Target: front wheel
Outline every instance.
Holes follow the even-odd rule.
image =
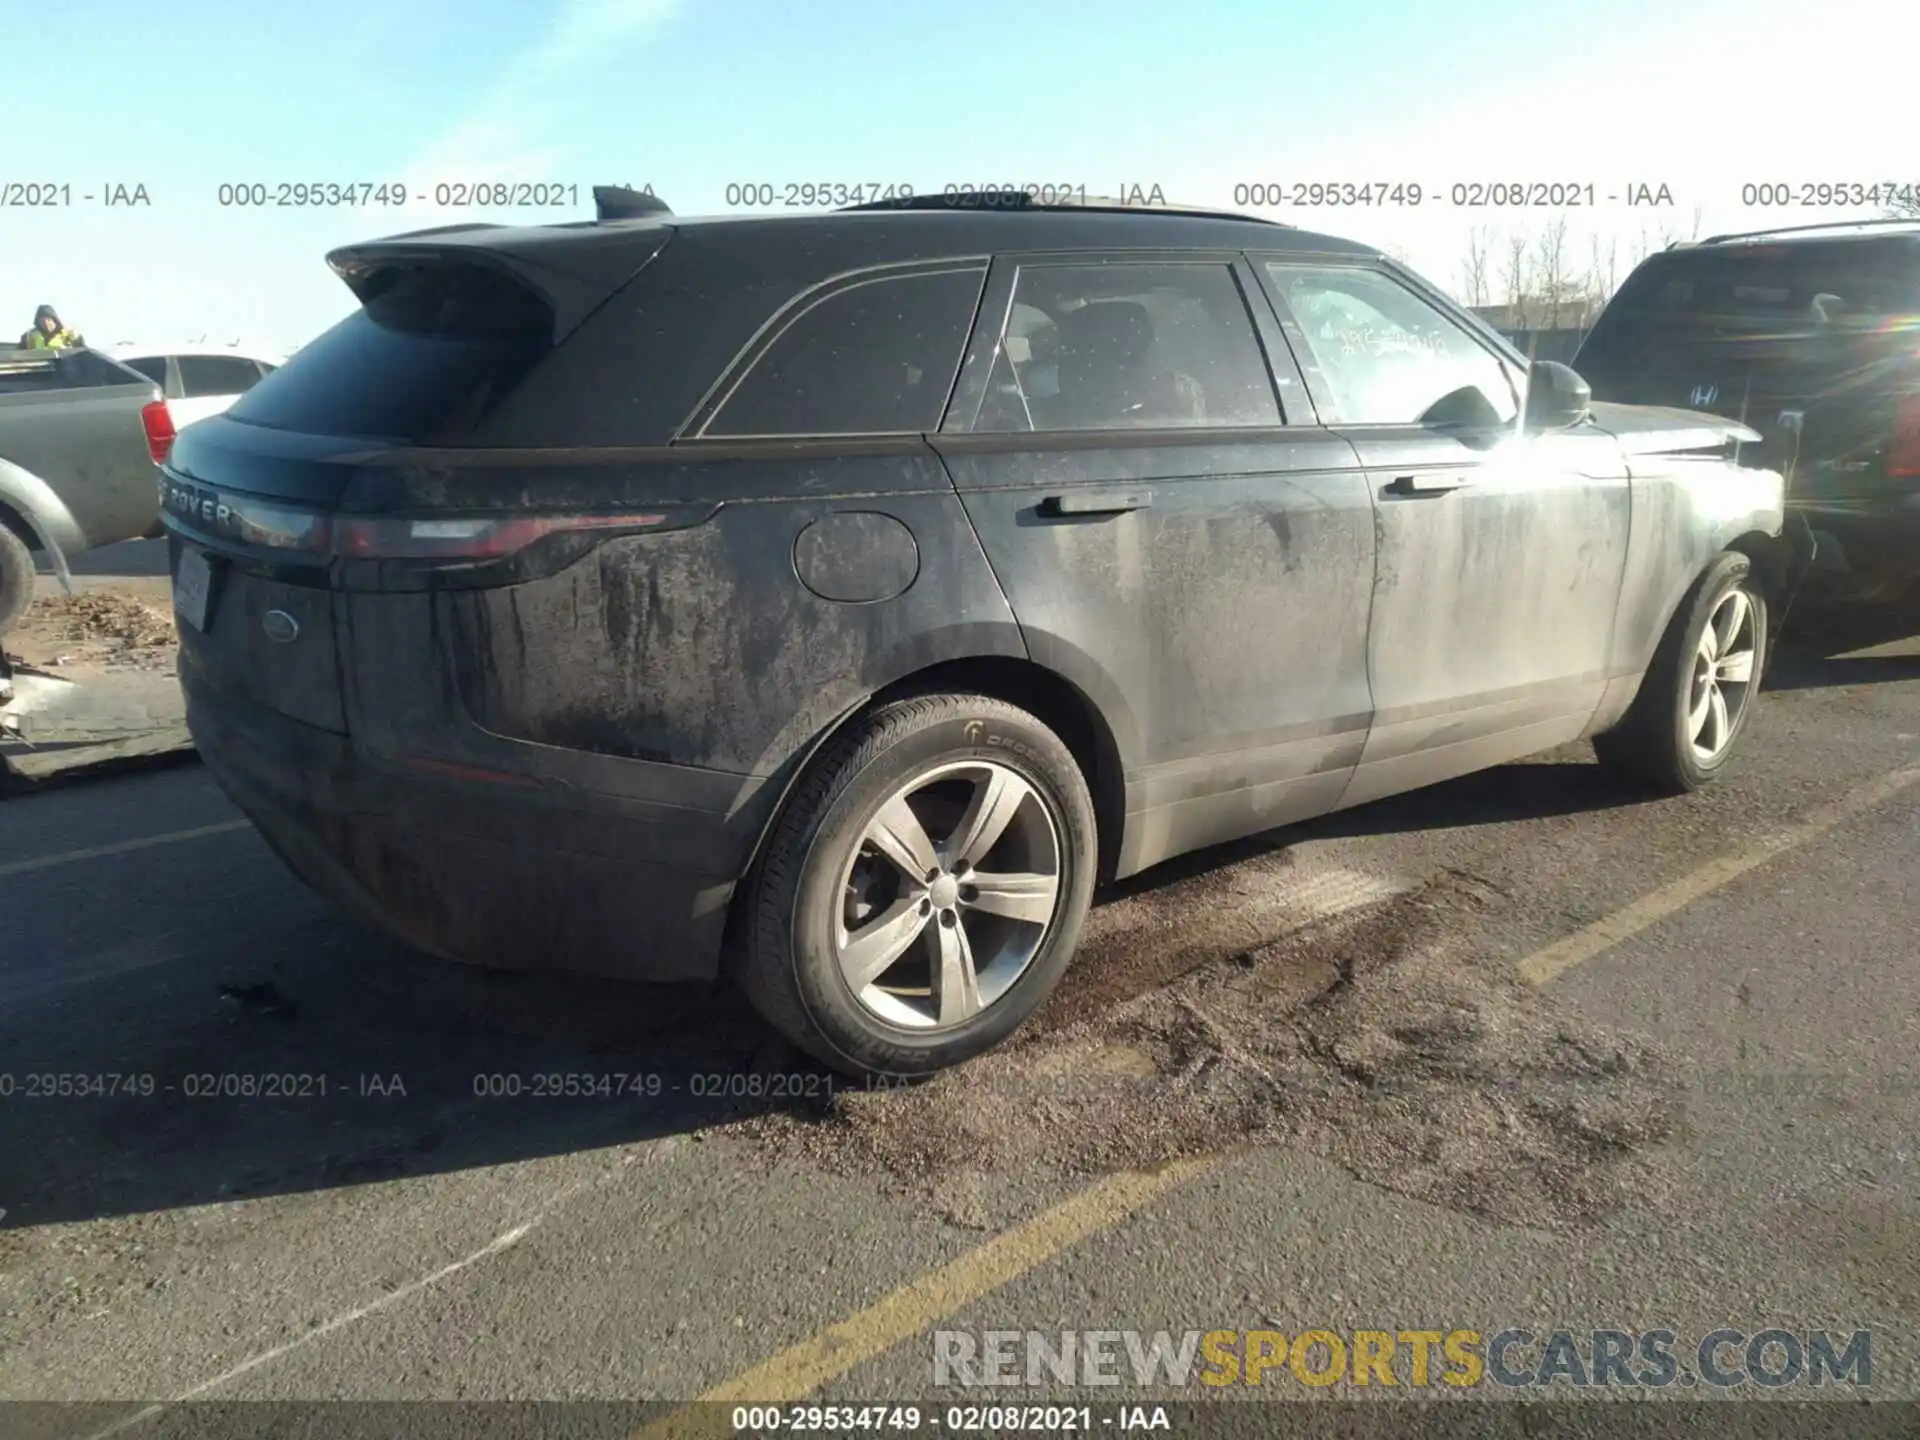
[[[1728,551],[1714,562],[1679,607],[1629,710],[1618,726],[1593,740],[1601,764],[1630,779],[1666,793],[1689,793],[1714,780],[1729,758],[1757,697],[1767,658],[1768,628],[1766,599],[1753,580],[1751,561],[1743,554]]]
[[[940,693],[883,705],[827,745],[795,790],[745,888],[733,966],[744,991],[764,1017],[794,1043],[838,1071],[898,1077],[924,1076],[975,1056],[1004,1040],[1045,1001],[1070,959],[1091,900],[1097,851],[1094,812],[1085,779],[1068,748],[1036,717],[1008,703],[977,696]]]

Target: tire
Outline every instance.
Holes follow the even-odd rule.
[[[1754,583],[1750,558],[1734,551],[1721,554],[1682,600],[1626,715],[1616,727],[1593,740],[1601,764],[1627,781],[1667,794],[1687,794],[1717,779],[1732,753],[1756,702],[1769,657],[1768,611],[1765,596]],[[1738,619],[1728,651],[1726,638],[1715,639],[1722,658],[1712,660],[1702,651],[1710,620],[1717,622],[1716,638],[1741,605],[1744,599],[1745,616]],[[1724,705],[1724,730],[1713,712],[1712,690],[1717,687]],[[1701,705],[1707,706],[1704,728],[1699,728]],[[1707,670],[1717,665],[1709,688]],[[1730,677],[1744,672],[1744,682]]]
[[[31,553],[26,545],[4,522],[0,522],[0,636],[8,633],[25,614],[33,598],[35,582],[35,569]]]
[[[932,694],[884,704],[830,741],[799,781],[743,888],[728,966],[753,1005],[778,1032],[831,1069],[862,1076],[920,1078],[967,1060],[1002,1042],[1046,1000],[1071,960],[1091,900],[1097,861],[1097,828],[1087,783],[1067,746],[1036,717],[1006,702],[967,694]],[[941,974],[959,975],[963,967],[941,965],[963,954],[978,963],[974,987],[940,985]],[[984,817],[997,840],[968,846],[964,836],[976,814]],[[871,839],[881,812],[890,814],[885,853]],[[887,939],[909,935],[896,961],[886,962]],[[923,874],[908,875],[904,862],[917,854]],[[967,875],[999,883],[969,886]]]

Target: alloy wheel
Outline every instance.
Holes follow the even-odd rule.
[[[1689,688],[1687,729],[1695,760],[1702,765],[1714,763],[1725,752],[1749,701],[1756,678],[1755,671],[1758,647],[1755,606],[1743,588],[1733,588],[1715,606],[1696,649]]]
[[[942,764],[900,785],[873,813],[843,866],[831,935],[841,975],[861,1006],[881,1021],[907,1030],[938,1031],[960,1026],[1000,1000],[1029,968],[1050,933],[1060,906],[1063,881],[1061,827],[1050,804],[1033,784],[1008,766],[984,759]]]

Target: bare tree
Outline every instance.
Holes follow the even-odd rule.
[[[1516,230],[1507,237],[1505,258],[1500,277],[1508,310],[1509,328],[1530,330],[1532,318],[1528,289],[1531,273],[1528,258],[1530,239],[1524,230]]]
[[[1462,287],[1466,303],[1471,307],[1489,306],[1490,262],[1493,236],[1489,227],[1476,225],[1468,233],[1466,254],[1461,267]]]
[[[1886,207],[1889,218],[1920,219],[1920,188],[1909,188],[1896,194]]]
[[[1567,218],[1563,212],[1545,227],[1534,247],[1533,287],[1541,303],[1543,328],[1559,329],[1563,310],[1573,298],[1574,282],[1568,267],[1567,240]]]
[[[1618,287],[1618,237],[1609,233],[1603,245],[1599,234],[1590,236],[1589,248],[1590,252],[1587,286],[1595,312],[1608,301]]]

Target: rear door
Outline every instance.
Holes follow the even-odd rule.
[[[1367,653],[1376,717],[1347,804],[1390,794],[1548,748],[1579,735],[1604,694],[1629,532],[1630,496],[1626,466],[1614,439],[1590,428],[1556,435],[1522,435],[1518,428],[1524,382],[1516,366],[1436,296],[1380,262],[1320,263],[1273,256],[1259,267],[1321,414],[1359,451],[1378,518],[1379,552]]]
[[[1249,303],[1255,281],[1241,256],[1184,254],[1020,255],[995,261],[954,403],[937,442],[1035,659],[1071,679],[1114,723],[1130,808],[1118,870],[1124,875],[1182,851],[1325,811],[1336,805],[1363,747],[1372,707],[1364,664],[1375,536],[1366,482],[1351,444],[1318,428],[1270,313]]]

